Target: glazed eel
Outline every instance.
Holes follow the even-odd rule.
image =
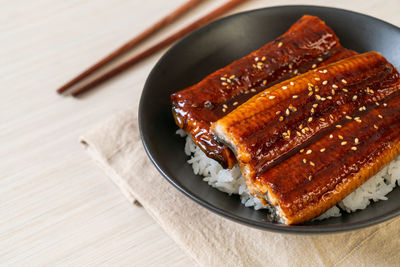
[[[282,221],[287,224],[294,224],[304,222],[323,213],[342,199],[378,171],[399,153],[400,145],[400,99],[399,92],[400,86],[399,73],[385,58],[374,51],[354,56],[308,72],[304,74],[278,84],[258,94],[226,116],[213,124],[211,128],[212,132],[234,150],[250,193],[268,201],[274,207]]]
[[[171,97],[173,115],[178,126],[190,134],[197,145],[210,157],[218,161],[225,167],[233,167],[236,163],[236,159],[231,150],[219,142],[210,131],[210,125],[230,112],[256,94],[277,83],[305,72],[313,68],[354,55],[356,52],[343,48],[340,44],[338,38],[331,28],[327,27],[323,21],[316,17],[305,15],[295,23],[286,33],[246,56],[211,74],[195,85],[175,93]]]

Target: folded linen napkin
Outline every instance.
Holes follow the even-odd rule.
[[[129,109],[115,116],[82,136],[81,141],[90,155],[118,186],[126,197],[133,203],[138,200],[147,211],[177,243],[201,265],[210,266],[351,266],[400,266],[400,217],[381,224],[361,230],[337,234],[319,235],[304,235],[282,234],[254,229],[228,220],[209,211],[191,200],[176,189],[161,176],[146,155],[140,139],[137,118],[137,109]]]

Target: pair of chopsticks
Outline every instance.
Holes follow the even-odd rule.
[[[215,9],[206,15],[174,33],[163,40],[140,53],[128,59],[120,65],[113,68],[107,72],[81,86],[78,87],[71,92],[71,95],[75,97],[93,88],[126,70],[130,67],[152,55],[162,49],[178,40],[189,33],[206,24],[232,9],[247,0],[229,0],[229,1]],[[57,92],[61,94],[75,86],[89,76],[137,45],[180,17],[190,10],[204,1],[205,0],[188,0],[187,2],[137,36],[132,39],[90,67],[58,89]]]

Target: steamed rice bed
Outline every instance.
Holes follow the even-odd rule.
[[[184,150],[186,155],[191,156],[187,163],[191,164],[193,171],[196,175],[202,175],[205,182],[221,191],[230,194],[236,194],[240,195],[241,201],[246,207],[252,207],[256,210],[268,208],[263,205],[259,199],[250,195],[240,171],[237,165],[231,169],[225,169],[216,161],[206,156],[204,152],[195,145],[190,135],[180,129],[176,132],[182,137],[186,137],[186,142]],[[392,161],[379,172],[350,194],[335,206],[325,212],[316,219],[322,220],[331,217],[336,217],[341,216],[341,209],[349,213],[359,210],[365,209],[372,201],[387,200],[386,195],[393,190],[396,186],[400,184],[400,155]]]

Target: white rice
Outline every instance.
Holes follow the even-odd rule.
[[[204,176],[203,180],[211,186],[216,188],[221,191],[230,194],[236,194],[240,195],[241,201],[246,207],[252,207],[256,210],[266,208],[259,199],[250,195],[240,171],[237,165],[231,169],[225,169],[216,161],[206,156],[204,152],[195,145],[190,135],[180,129],[176,133],[182,137],[186,136],[185,153],[192,158],[187,161],[192,166],[194,173]],[[359,210],[365,209],[372,201],[387,200],[386,194],[392,191],[395,186],[400,184],[400,156],[399,156],[386,166],[378,173],[350,194],[337,205],[327,211],[316,219],[320,220],[328,218],[341,216],[341,212],[339,208],[349,213]]]

